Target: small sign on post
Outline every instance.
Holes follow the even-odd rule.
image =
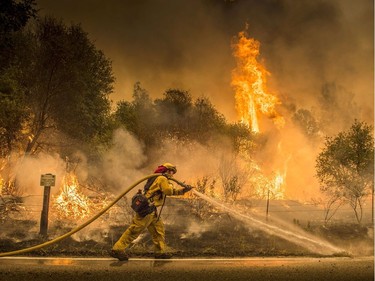
[[[49,205],[50,193],[50,188],[51,186],[55,186],[55,175],[51,174],[43,174],[45,175],[41,175],[40,184],[42,186],[44,186],[43,207],[41,214],[40,232],[39,234],[43,236],[47,236],[48,222]]]
[[[40,184],[40,186],[55,186],[55,175],[51,174],[43,174],[45,175],[41,175]]]

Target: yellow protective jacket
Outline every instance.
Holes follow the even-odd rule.
[[[155,180],[151,185],[149,189],[146,193],[145,195],[148,199],[149,197],[150,202],[153,202],[155,207],[161,206],[163,204],[164,198],[165,196],[176,195],[180,195],[184,194],[182,190],[182,188],[176,189],[173,185],[168,179],[166,176],[158,176]]]

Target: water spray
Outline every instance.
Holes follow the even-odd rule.
[[[240,220],[250,222],[259,229],[280,237],[314,251],[325,254],[330,254],[344,252],[344,251],[324,241],[294,232],[289,231],[276,226],[261,221],[257,219],[243,214],[199,192],[192,188],[192,192],[197,196],[217,207],[222,209],[233,215]],[[70,236],[86,227],[100,217],[137,185],[149,178],[162,175],[158,173],[149,175],[137,181],[131,185],[110,203],[101,211],[84,223],[73,229],[67,233],[44,243],[31,247],[9,252],[0,253],[0,257],[22,254],[43,248],[58,242]],[[174,181],[180,185],[185,187],[185,184],[171,177],[170,180]]]
[[[269,223],[269,222],[266,223],[260,220],[250,216],[244,214],[224,204],[217,201],[212,198],[197,191],[194,189],[191,191],[197,196],[215,206],[226,211],[231,214],[238,219],[242,221],[249,223],[253,226],[270,234],[280,237],[293,243],[308,249],[314,252],[326,255],[331,255],[337,253],[341,253],[346,252],[342,249],[338,248],[334,246],[328,242],[323,240],[316,237],[313,237],[307,233],[302,233],[302,231],[297,232],[296,230],[290,231]]]

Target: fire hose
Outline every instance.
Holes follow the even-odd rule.
[[[132,189],[139,184],[144,181],[152,177],[163,175],[159,173],[155,173],[157,174],[152,174],[140,179],[131,185],[124,191],[116,197],[116,199],[109,204],[102,210],[94,216],[84,223],[80,225],[63,235],[57,237],[52,240],[46,242],[38,245],[27,248],[22,249],[8,252],[0,253],[0,257],[10,256],[30,252],[51,245],[60,241],[68,237],[81,230],[90,224],[101,216],[107,211]],[[170,180],[174,181],[180,185],[185,187],[185,184],[171,177]]]

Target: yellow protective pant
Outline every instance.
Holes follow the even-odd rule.
[[[154,243],[155,253],[164,253],[166,248],[165,239],[165,234],[164,225],[160,218],[158,220],[156,212],[152,212],[154,213],[149,214],[144,217],[142,217],[137,214],[134,216],[131,224],[114,245],[112,249],[115,251],[124,251],[130,244],[133,241],[147,228],[152,237],[153,245]]]

